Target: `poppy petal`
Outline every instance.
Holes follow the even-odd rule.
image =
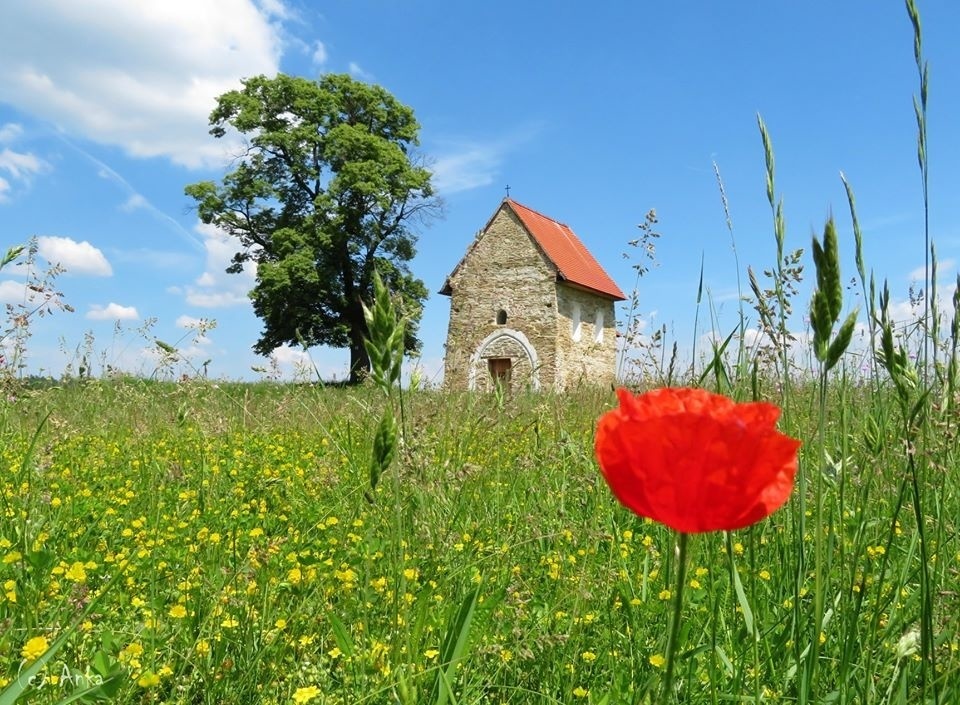
[[[790,495],[797,467],[797,451],[801,443],[776,431],[779,408],[763,402],[739,403],[701,389],[663,388],[636,396],[618,389],[620,407],[604,415],[598,423],[595,448],[601,470],[614,495],[625,506],[641,516],[648,517],[685,533],[739,529],[757,522],[783,505]]]

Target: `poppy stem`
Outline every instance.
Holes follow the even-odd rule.
[[[667,662],[664,683],[664,703],[668,697],[672,702],[675,697],[673,682],[682,605],[682,597],[686,578],[688,533],[679,532],[677,583],[674,599],[673,610],[667,646]]]

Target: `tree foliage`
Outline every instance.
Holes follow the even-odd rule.
[[[256,284],[250,295],[264,328],[253,349],[266,355],[284,343],[348,347],[351,352],[351,380],[355,382],[369,365],[363,342],[366,331],[362,302],[372,297],[373,273],[377,270],[399,301],[408,323],[404,349],[411,351],[418,349],[417,328],[427,290],[407,267],[415,253],[416,235],[413,228],[440,209],[430,182],[430,172],[414,160],[419,127],[412,111],[379,86],[365,84],[345,75],[327,74],[316,81],[283,75],[245,79],[242,88],[221,95],[210,117],[211,134],[221,139],[233,129],[245,138],[245,149],[219,184],[207,181],[186,186],[186,193],[196,200],[200,219],[237,238],[241,247],[227,272],[239,272],[249,260],[257,263]]]

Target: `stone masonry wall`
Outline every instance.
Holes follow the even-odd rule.
[[[615,382],[617,349],[614,302],[606,298],[557,282],[558,313],[556,333],[557,364],[559,371],[558,388],[567,389],[583,384],[609,384]],[[579,317],[579,340],[574,339],[575,322]],[[597,318],[602,315],[602,321]]]
[[[445,358],[445,385],[452,389],[467,389],[470,375],[470,361],[481,342],[497,330],[521,332],[535,350],[539,361],[538,371],[541,389],[550,389],[555,386],[557,375],[554,347],[556,343],[557,298],[554,269],[540,252],[508,206],[503,205],[484,232],[474,242],[460,266],[450,277],[451,306]],[[511,387],[516,390],[523,389],[531,383],[531,371],[521,345],[499,337],[484,352],[475,372],[476,389],[489,389],[492,383],[486,359],[504,354],[513,361]],[[506,314],[506,322],[498,325],[497,316],[502,309]]]

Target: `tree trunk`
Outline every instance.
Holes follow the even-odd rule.
[[[350,305],[350,375],[349,380],[351,384],[357,384],[365,378],[370,369],[370,363],[364,342],[364,338],[367,332],[362,306],[358,300]]]
[[[351,339],[350,350],[350,376],[349,380],[351,384],[358,384],[366,377],[369,371],[369,360],[366,349],[363,344],[362,340],[358,343]]]

